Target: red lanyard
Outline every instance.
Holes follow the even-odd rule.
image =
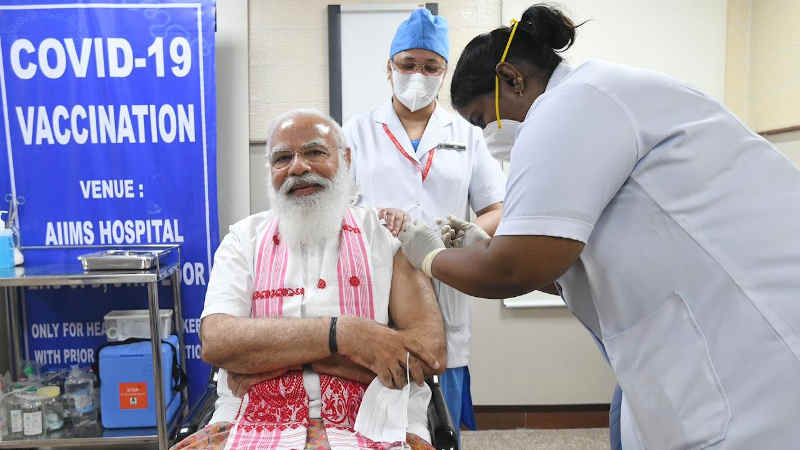
[[[409,155],[391,132],[386,124],[384,122],[383,127],[384,131],[402,155],[406,157],[421,173],[423,182],[427,177],[431,168],[435,152],[435,148],[431,149],[428,154],[427,161],[424,169],[420,166],[419,162]]]

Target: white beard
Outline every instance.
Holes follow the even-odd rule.
[[[297,177],[287,177],[279,191],[275,190],[271,182],[267,182],[272,208],[279,219],[279,232],[290,247],[308,247],[324,243],[331,239],[338,239],[346,208],[350,205],[354,190],[354,185],[350,170],[343,158],[340,158],[339,167],[333,181],[312,173]],[[286,194],[293,183],[300,180],[323,185],[323,189],[311,195],[297,197]]]

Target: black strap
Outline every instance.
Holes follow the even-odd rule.
[[[338,353],[338,346],[337,342],[336,331],[337,317],[333,316],[335,317],[331,317],[329,333],[329,349],[332,355]]]
[[[185,372],[178,362],[178,351],[175,345],[163,338],[160,343],[166,343],[173,349],[172,360],[172,377],[174,386],[171,388],[176,391],[181,391],[186,385],[188,380]],[[141,342],[151,342],[151,340],[146,338],[129,338],[123,341],[105,343],[98,347],[95,353],[94,361],[92,367],[98,379],[98,385],[101,382],[99,368],[100,353],[103,348],[108,347],[124,345]]]

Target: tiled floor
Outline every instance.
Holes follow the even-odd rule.
[[[539,430],[528,429],[506,430],[462,431],[462,450],[609,450],[608,428],[590,428],[588,429]]]

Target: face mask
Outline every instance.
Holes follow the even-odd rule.
[[[403,105],[413,112],[423,108],[431,104],[435,98],[437,94],[443,78],[443,74],[439,76],[427,76],[417,72],[410,74],[401,73],[393,69],[392,72],[393,88],[394,94]]]
[[[409,380],[401,390],[386,388],[376,376],[368,387],[362,399],[354,426],[355,431],[367,438],[377,442],[400,442],[405,443],[409,424],[409,415],[416,420],[424,422],[427,416],[427,406],[430,402],[431,392],[427,385],[420,387]],[[429,440],[430,436],[425,436],[425,430],[411,430]],[[420,411],[409,410],[409,403],[420,406]]]
[[[385,387],[377,376],[369,385],[362,399],[354,426],[355,431],[367,438],[377,442],[405,442],[408,425],[408,415],[407,410],[410,392],[410,383],[398,390]]]
[[[511,151],[519,129],[522,123],[504,118],[502,128],[498,128],[496,121],[487,124],[483,131],[488,150],[492,156],[501,161],[509,161]]]

